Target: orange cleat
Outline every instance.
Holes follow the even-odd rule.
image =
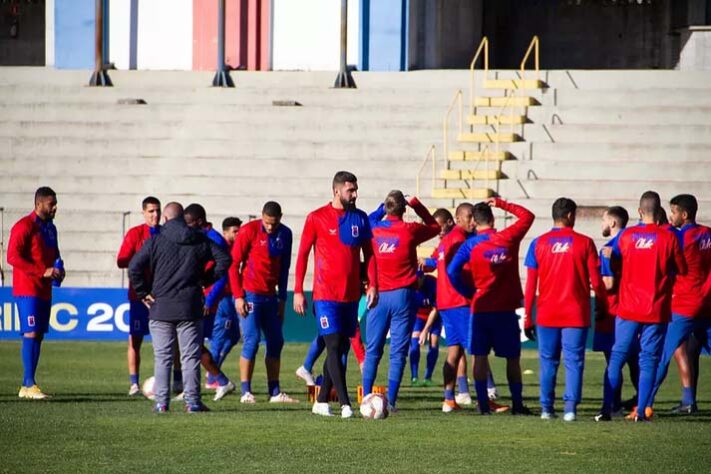
[[[638,416],[637,409],[636,405],[629,414],[625,416],[626,421],[627,420],[634,421]],[[652,419],[654,415],[654,412],[652,407],[646,407],[645,412],[645,418],[648,419]]]
[[[445,413],[449,413],[455,411],[461,410],[461,406],[456,403],[456,401],[452,400],[445,400],[442,407],[442,411]]]
[[[488,403],[490,411],[496,413],[501,413],[506,412],[510,410],[510,407],[507,405],[502,405],[498,404],[492,400],[489,400]]]

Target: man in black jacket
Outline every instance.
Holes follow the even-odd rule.
[[[203,336],[202,330],[204,271],[207,261],[215,260],[214,278],[218,279],[226,274],[231,263],[231,255],[212,242],[201,232],[186,226],[181,205],[173,202],[166,205],[163,212],[166,222],[160,233],[150,238],[132,259],[129,265],[129,278],[137,294],[150,309],[149,326],[153,342],[155,366],[155,412],[168,412],[170,389],[170,377],[173,360],[173,350],[176,338],[180,349],[186,411],[191,412],[208,411],[201,401],[200,388],[200,361]],[[145,277],[147,268],[152,276],[149,282]]]

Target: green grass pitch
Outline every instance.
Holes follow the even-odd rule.
[[[654,423],[636,424],[619,420],[598,425],[591,420],[600,404],[604,360],[600,354],[588,353],[583,398],[578,422],[565,424],[561,419],[545,422],[536,417],[523,418],[500,414],[489,417],[478,416],[473,408],[447,415],[441,413],[441,388],[410,388],[407,372],[399,403],[400,412],[384,421],[316,417],[310,414],[303,384],[292,375],[306,351],[306,344],[286,344],[283,360],[283,389],[303,401],[296,406],[273,406],[266,403],[266,386],[263,363],[259,359],[253,384],[258,404],[243,407],[233,394],[217,404],[206,397],[212,413],[183,414],[181,404],[174,403],[170,414],[154,415],[149,400],[128,398],[124,343],[45,342],[37,378],[44,390],[54,395],[51,401],[20,401],[17,396],[21,373],[19,341],[0,343],[0,472],[16,473],[141,472],[410,472],[707,472],[711,463],[711,359],[703,358],[699,397],[701,412],[698,416],[676,417],[666,414],[679,398],[678,378],[674,366],[660,394]],[[525,351],[522,366],[535,372],[524,377],[526,403],[537,412],[538,364],[534,351]],[[494,373],[505,401],[508,394],[502,360],[492,359]],[[224,369],[231,378],[238,380],[236,362],[239,345],[229,358]],[[145,345],[142,379],[152,373],[152,351]],[[348,382],[353,393],[358,382],[357,365],[351,357]],[[378,376],[383,384],[387,358]],[[442,381],[439,368],[435,381]],[[561,367],[559,382],[565,377]]]

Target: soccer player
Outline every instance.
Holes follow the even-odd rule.
[[[687,274],[677,275],[674,283],[672,297],[672,319],[668,326],[661,358],[656,374],[656,379],[649,407],[653,402],[655,396],[666,376],[669,362],[683,342],[687,340],[700,320],[705,303],[704,285],[711,272],[711,228],[695,223],[698,206],[696,198],[689,194],[680,194],[670,200],[670,224],[678,229],[677,233],[687,267]],[[697,410],[691,378],[688,370],[682,372],[682,396],[680,405],[674,408],[674,413],[693,413]],[[688,366],[687,359],[682,358],[681,362]]]
[[[141,358],[140,351],[144,337],[149,334],[148,317],[148,309],[138,297],[133,287],[129,285],[128,295],[130,307],[129,312],[129,330],[127,355],[130,386],[128,396],[141,396],[141,390],[139,386],[139,377]],[[160,228],[161,206],[160,202],[156,197],[148,196],[142,202],[142,211],[144,223],[129,229],[125,235],[117,256],[117,267],[126,270],[132,258],[149,238],[159,232]],[[179,374],[178,381],[183,376]]]
[[[596,297],[596,311],[606,311],[605,290],[599,271],[598,254],[592,239],[574,231],[577,205],[570,198],[558,198],[552,206],[553,229],[531,241],[524,265],[528,268],[525,298],[525,334],[531,340],[538,338],[540,369],[540,401],[542,409],[541,418],[546,420],[555,418],[554,404],[556,379],[562,349],[566,374],[564,401],[564,421],[575,421],[577,408],[581,398],[586,339],[590,321],[590,290],[591,284]],[[537,326],[533,326],[534,300]]]
[[[226,274],[215,280],[213,284],[203,289],[205,298],[203,310],[203,337],[211,340],[214,327],[215,315],[217,304],[224,295],[228,284],[228,276]],[[188,227],[200,229],[214,244],[224,251],[229,252],[229,246],[221,234],[213,228],[212,224],[207,221],[206,211],[202,205],[194,203],[187,206],[184,211],[184,219]],[[212,388],[215,380],[217,384],[214,401],[218,401],[236,390],[235,384],[229,380],[217,365],[210,352],[203,343],[202,347],[201,362],[207,373],[208,379],[207,388]],[[206,266],[205,271],[207,275],[212,274],[216,261],[209,261]]]
[[[601,274],[612,273],[617,278],[603,277],[603,282],[606,288],[607,311],[605,313],[597,312],[600,318],[595,321],[593,341],[593,351],[602,352],[608,365],[614,341],[614,331],[618,297],[618,284],[620,273],[619,265],[615,265],[614,268],[601,269]],[[601,267],[608,265],[610,262],[605,253],[610,252],[621,232],[627,225],[629,218],[627,211],[621,206],[611,206],[603,214],[601,222],[602,237],[611,238],[600,252]],[[631,381],[636,391],[639,376],[638,357],[638,350],[629,356],[628,362]],[[612,415],[621,415],[621,409],[623,405],[621,398],[621,386],[614,395]],[[607,384],[607,376],[603,374],[603,383]],[[597,418],[606,416],[601,412],[596,415]],[[633,406],[637,399],[635,395]]]
[[[454,391],[455,381],[458,377],[457,370],[461,358],[465,357],[464,350],[469,338],[470,314],[469,309],[471,301],[457,292],[452,285],[446,272],[446,268],[460,247],[472,234],[476,225],[473,216],[474,206],[468,203],[461,203],[456,210],[456,225],[441,239],[437,251],[437,307],[443,322],[444,329],[446,333],[447,357],[443,368],[444,386],[444,399],[442,411],[448,413],[460,409],[459,403],[455,402]],[[468,384],[464,373],[464,385],[468,390]]]
[[[264,204],[261,219],[252,221],[242,227],[232,249],[232,264],[229,272],[230,284],[235,300],[235,309],[241,318],[240,323],[243,340],[243,346],[240,359],[241,403],[257,403],[250,386],[261,334],[264,334],[266,349],[265,363],[267,372],[269,403],[292,403],[299,402],[281,391],[279,380],[281,352],[284,344],[283,327],[289,271],[291,262],[292,244],[292,231],[282,223],[282,208],[277,202],[269,201]]]
[[[648,421],[652,414],[646,407],[651,407],[655,379],[663,349],[667,324],[671,317],[673,279],[687,274],[686,263],[678,239],[674,233],[661,227],[654,221],[661,206],[659,195],[651,190],[641,195],[639,210],[642,224],[623,230],[613,247],[612,258],[621,262],[622,270],[619,284],[618,315],[615,328],[615,339],[607,372],[608,381],[603,404],[603,417],[598,421],[608,421],[613,407],[614,394],[621,383],[621,369],[628,356],[631,345],[639,338],[640,348],[639,364],[640,370],[637,410],[634,416],[635,421]]]
[[[232,294],[228,285],[226,285],[223,295],[217,306],[210,347],[211,356],[218,368],[221,368],[226,358],[240,338],[239,320],[233,302]],[[222,223],[222,235],[227,244],[230,249],[233,247],[237,234],[243,222],[237,217],[226,217]],[[208,385],[212,382],[215,389],[219,386],[216,380],[208,374]]]
[[[518,316],[515,311],[521,304],[523,297],[518,267],[518,259],[520,243],[532,225],[535,218],[534,214],[520,206],[495,197],[474,206],[473,213],[477,235],[463,243],[447,267],[447,274],[452,284],[462,295],[471,299],[471,323],[469,337],[469,351],[474,357],[474,380],[479,409],[482,414],[490,414],[487,380],[489,371],[488,354],[493,347],[496,356],[507,358],[507,375],[513,403],[512,415],[531,415],[530,410],[523,405],[520,359],[521,346]],[[499,208],[516,216],[518,221],[501,231],[494,229],[495,222],[492,207]],[[464,280],[473,281],[473,288],[463,284]],[[464,266],[468,263],[469,274],[465,273]]]
[[[429,387],[433,384],[431,379],[439,356],[439,342],[442,326],[441,318],[437,316],[436,301],[436,278],[431,275],[425,275],[418,271],[418,287],[416,296],[418,311],[413,329],[409,355],[410,361],[412,386],[418,386]],[[426,360],[426,367],[423,382],[419,382],[420,345],[427,343],[428,349]]]
[[[317,399],[312,408],[312,413],[324,416],[332,416],[328,401],[332,386],[336,388],[343,418],[351,418],[353,414],[347,390],[345,368],[342,359],[347,353],[349,346],[349,337],[354,336],[357,323],[357,313],[361,290],[360,265],[360,255],[362,250],[368,275],[367,305],[370,309],[377,304],[378,290],[376,263],[372,255],[371,231],[367,215],[356,207],[358,185],[356,176],[349,172],[341,171],[334,176],[332,184],[333,197],[331,202],[309,214],[305,222],[297,258],[294,309],[296,313],[303,316],[307,308],[303,285],[311,249],[315,247],[314,264],[314,286],[313,290],[314,310],[319,332],[325,342],[327,354],[324,366],[324,381]]]
[[[373,237],[373,248],[378,270],[379,292],[379,304],[367,313],[366,326],[366,356],[363,371],[363,396],[370,394],[376,377],[379,363],[382,357],[387,334],[390,333],[390,353],[388,379],[388,401],[392,412],[397,411],[396,404],[411,336],[417,313],[416,285],[417,281],[417,246],[438,235],[440,231],[440,227],[424,205],[414,196],[407,201],[402,192],[397,189],[389,193],[380,207],[369,216]],[[402,221],[408,205],[423,220],[423,224]]]
[[[41,187],[36,190],[34,198],[34,211],[17,221],[11,229],[8,246],[7,261],[13,268],[13,295],[19,314],[20,330],[23,336],[21,354],[24,373],[22,385],[18,397],[28,399],[45,399],[49,397],[36,385],[35,376],[40,356],[42,341],[49,328],[53,284],[59,285],[65,276],[63,265],[57,265],[61,260],[58,244],[57,230],[53,222],[57,209],[57,195],[50,187]]]

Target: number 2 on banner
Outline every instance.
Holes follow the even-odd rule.
[[[109,332],[113,331],[113,325],[109,322],[113,316],[113,309],[109,304],[103,303],[95,303],[88,307],[87,313],[91,316],[93,316],[89,321],[87,327],[87,331],[92,332]]]

